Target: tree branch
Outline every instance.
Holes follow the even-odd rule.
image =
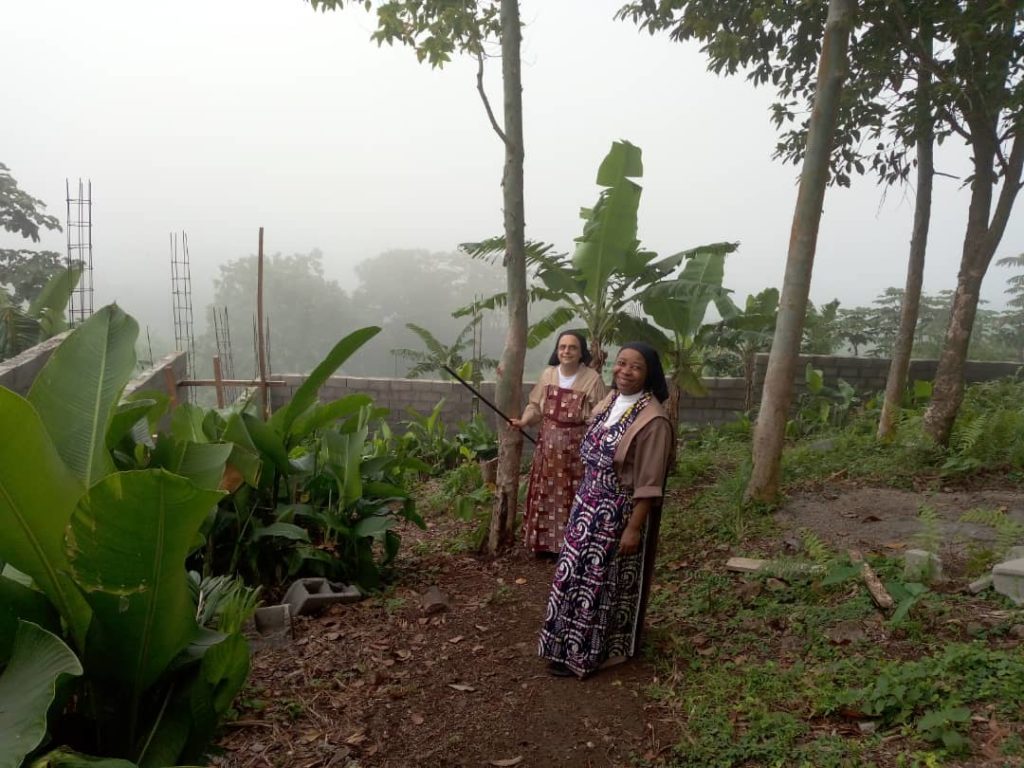
[[[503,143],[508,147],[509,141],[505,134],[497,122],[487,96],[483,85],[484,59],[482,50],[475,53],[478,62],[477,79],[477,88],[486,111],[489,120],[493,129],[497,134]]]
[[[995,244],[1000,241],[1008,221],[1016,196],[1022,187],[1021,178],[1024,167],[1024,121],[1018,120],[1017,125],[1017,130],[1006,167],[1003,183],[994,214],[987,233],[988,242],[992,244],[990,256],[995,250]]]

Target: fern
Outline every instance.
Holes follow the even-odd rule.
[[[937,556],[941,540],[941,519],[934,507],[923,505],[918,510],[918,519],[921,525],[921,529],[913,538],[916,547]]]
[[[801,529],[800,533],[802,545],[804,550],[814,562],[821,565],[825,565],[834,559],[834,555],[816,533],[809,529]]]
[[[1020,543],[1024,543],[1024,525],[1007,516],[1005,510],[995,509],[975,508],[964,513],[960,518],[962,522],[978,524],[991,528],[996,532],[995,555],[1000,558],[1012,547]]]

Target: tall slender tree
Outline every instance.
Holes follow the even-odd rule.
[[[782,451],[806,312],[817,239],[841,94],[847,67],[847,49],[856,9],[855,0],[830,0],[822,47],[813,110],[807,134],[807,141],[774,337],[767,367],[759,414],[753,440],[753,466],[745,497],[753,501],[774,501],[778,494]]]
[[[521,27],[518,0],[379,0],[377,7],[378,27],[371,36],[379,43],[402,43],[415,49],[418,59],[440,68],[458,51],[477,59],[476,87],[491,125],[503,144],[505,159],[502,178],[503,216],[506,244],[505,261],[509,324],[497,378],[496,403],[504,413],[520,413],[526,347],[527,310],[523,160],[524,156],[521,66]],[[516,430],[500,430],[496,495],[486,547],[492,555],[513,542],[518,501],[519,469],[522,453],[522,435]],[[503,124],[499,126],[484,87],[485,44],[500,40],[504,107]],[[325,10],[344,8],[347,0],[308,0],[314,8]],[[357,4],[370,8],[374,4],[368,0]]]

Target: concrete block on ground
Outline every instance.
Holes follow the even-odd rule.
[[[1019,606],[1024,605],[1024,558],[1018,558],[995,565],[992,570],[993,582],[993,588],[999,593],[1009,597],[1014,604]]]
[[[316,613],[332,604],[357,602],[363,597],[358,587],[342,585],[329,581],[325,578],[311,577],[296,580],[288,589],[282,601],[290,606],[292,615],[300,615]]]
[[[942,580],[942,566],[941,559],[936,555],[925,550],[917,549],[909,549],[904,552],[904,579],[909,582],[927,583]]]
[[[1016,560],[1024,558],[1024,546],[1012,546],[1006,553],[1003,558],[1004,561]]]
[[[280,604],[271,606],[265,606],[257,609],[253,617],[254,628],[261,639],[268,640],[290,640],[293,636],[291,607],[287,604]]]
[[[993,576],[990,574],[971,582],[967,587],[967,591],[972,594],[979,594],[992,586],[993,580]]]

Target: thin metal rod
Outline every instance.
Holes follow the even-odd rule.
[[[250,386],[262,385],[264,383],[257,379],[225,379],[220,379],[220,384],[227,387]],[[178,382],[176,386],[183,387],[196,387],[217,386],[218,381],[215,379],[187,379]],[[265,380],[266,387],[281,387],[289,385],[286,381],[279,380]]]
[[[224,408],[224,389],[221,365],[221,360],[220,355],[213,355],[213,366],[215,385],[217,404],[218,408]]]
[[[259,227],[258,256],[257,307],[257,324],[259,369],[261,409],[265,418],[269,418],[269,400],[267,386],[266,358],[264,330],[263,295],[264,267],[264,227]]]
[[[507,423],[511,424],[511,419],[489,400],[480,393],[477,389],[467,382],[447,365],[440,366],[456,379],[460,383],[469,390],[482,402],[503,419]],[[519,430],[523,435],[527,439],[532,443],[536,444],[536,440],[520,428]]]

